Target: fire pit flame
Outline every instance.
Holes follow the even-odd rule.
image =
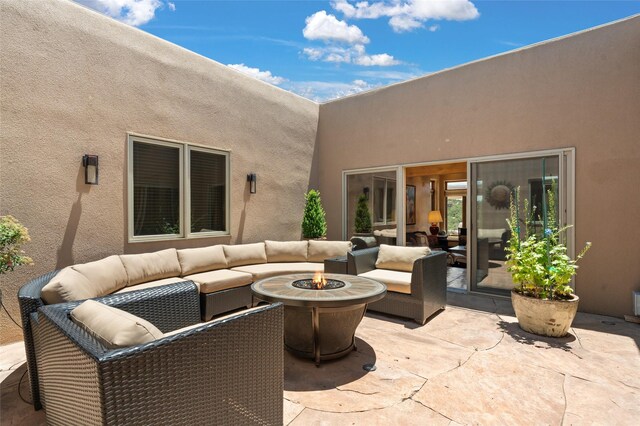
[[[316,272],[312,278],[303,279],[297,280],[292,282],[292,285],[297,288],[308,290],[329,290],[341,288],[345,286],[345,282],[340,280],[332,279],[328,279],[324,276],[322,272]]]
[[[327,282],[327,281],[322,272],[318,271],[314,274],[312,281],[312,287],[319,290],[324,288],[326,286]]]

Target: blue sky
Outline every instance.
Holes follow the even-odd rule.
[[[398,82],[609,22],[640,13],[640,1],[486,1],[464,0],[397,0],[354,2],[344,0],[322,1],[281,1],[259,0],[250,1],[188,0],[75,0],[88,7],[267,82],[317,101],[323,101]]]

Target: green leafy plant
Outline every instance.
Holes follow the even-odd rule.
[[[306,203],[305,206],[302,223],[302,232],[304,238],[321,238],[325,236],[327,232],[326,215],[321,203],[321,200],[319,191],[312,189],[305,196]]]
[[[527,199],[523,201],[524,220],[520,220],[520,187],[516,188],[510,197],[510,217],[507,222],[511,231],[511,235],[507,248],[507,266],[515,284],[514,291],[526,296],[542,299],[557,300],[571,299],[572,289],[568,284],[577,272],[577,263],[585,254],[592,245],[589,241],[575,259],[571,259],[567,254],[567,248],[561,240],[562,236],[570,226],[559,228],[557,223],[555,201],[555,184],[547,192],[547,196],[543,203],[543,213],[537,215],[535,206],[531,207]],[[544,224],[540,230],[536,225],[535,220]]]
[[[365,195],[360,195],[358,199],[357,204],[355,215],[355,233],[370,233],[372,229],[372,222],[367,199]]]
[[[24,254],[24,251],[21,250],[21,245],[30,241],[30,239],[27,228],[21,224],[10,214],[5,216],[0,216],[0,274],[12,271],[18,266],[34,264],[32,259]]]

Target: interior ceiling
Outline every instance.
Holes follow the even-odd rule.
[[[467,162],[455,162],[457,163],[452,163],[428,165],[423,166],[409,167],[406,168],[406,177],[430,176],[446,174],[459,173],[467,173]]]

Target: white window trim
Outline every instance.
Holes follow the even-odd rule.
[[[374,186],[373,195],[373,199],[374,217],[375,215],[375,179],[384,180],[385,184],[384,187],[383,208],[383,222],[378,222],[374,221],[373,226],[385,226],[396,225],[396,221],[392,221],[387,218],[387,209],[389,200],[388,197],[388,189],[390,185],[390,182],[393,182],[392,186],[397,189],[397,181],[395,178],[391,178],[373,175],[373,180],[374,181],[373,188]],[[396,218],[397,216],[397,206],[396,208]]]
[[[128,243],[174,240],[192,239],[230,235],[230,151],[226,150],[204,147],[183,142],[154,137],[144,136],[128,132],[127,145],[127,193]],[[137,236],[134,235],[134,214],[133,207],[134,203],[133,176],[133,148],[134,142],[138,142],[170,147],[179,149],[179,187],[181,191],[179,199],[179,211],[180,233]],[[225,183],[227,190],[225,194],[225,231],[202,232],[194,233],[190,232],[191,227],[190,200],[190,155],[191,150],[217,154],[225,156]]]

